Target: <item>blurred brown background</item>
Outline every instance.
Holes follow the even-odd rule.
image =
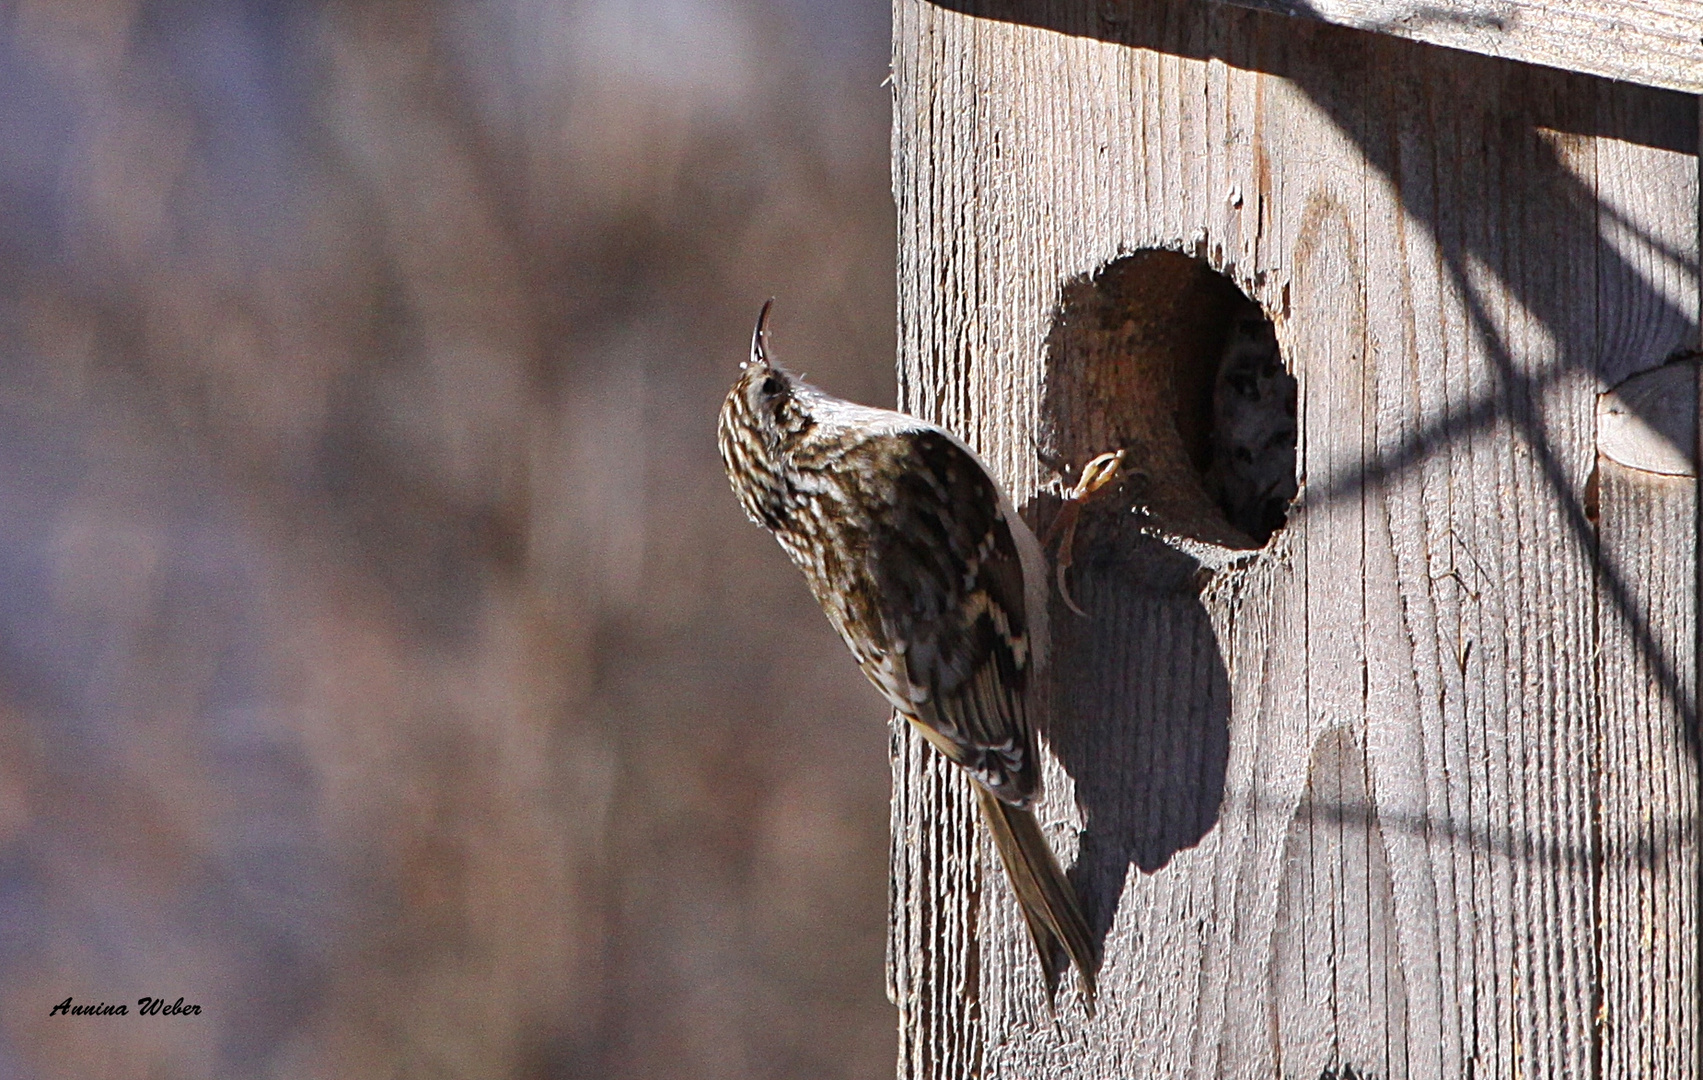
[[[883,712],[773,541],[742,519],[719,471],[712,426],[762,299],[777,295],[776,351],[834,392],[892,403],[893,225],[887,178],[886,6],[875,0],[468,0],[361,3],[25,1],[0,6],[0,1077],[870,1077],[890,1074],[896,1037],[883,989],[888,772]],[[65,997],[130,1005],[129,1018],[48,1017]],[[141,995],[199,1003],[200,1017],[135,1017]]]

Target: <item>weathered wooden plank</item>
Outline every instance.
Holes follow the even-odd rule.
[[[1640,632],[1653,638],[1669,657],[1695,655],[1697,480],[1625,467],[1604,456],[1599,468],[1600,529],[1604,571],[1618,576],[1633,599],[1634,616],[1626,620],[1605,609],[1600,631],[1602,676],[1601,946],[1603,1058],[1601,1075],[1608,1078],[1693,1075],[1698,1061],[1698,927],[1697,773],[1694,726],[1695,666],[1681,665],[1678,686],[1639,647]]]
[[[1078,463],[1115,443],[1139,447],[1153,502],[1187,518],[1187,499],[1161,482],[1175,456],[1158,432],[1119,421],[1091,391],[1093,318],[1058,306],[1118,254],[1151,247],[1201,252],[1266,307],[1301,386],[1303,496],[1285,533],[1259,558],[1200,582],[1169,548],[1115,524],[1088,531],[1071,576],[1086,619],[1055,605],[1057,682],[1046,814],[1084,889],[1091,923],[1107,932],[1101,1009],[1091,1021],[1068,996],[1053,1022],[992,850],[953,839],[970,819],[965,793],[906,732],[895,740],[895,980],[906,1076],[1313,1076],[1345,1066],[1376,1076],[1573,1076],[1644,1052],[1596,1023],[1598,1006],[1649,992],[1646,973],[1615,985],[1598,917],[1613,912],[1601,861],[1604,677],[1596,652],[1607,619],[1635,627],[1636,590],[1596,565],[1597,535],[1585,512],[1599,391],[1697,338],[1695,103],[1676,95],[1187,0],[1115,8],[1011,1],[976,6],[897,0],[895,9],[895,188],[899,222],[901,404],[965,434],[1039,516],[1037,445]],[[1625,646],[1662,679],[1625,684],[1651,700],[1694,669],[1695,656],[1634,632]],[[1166,348],[1158,309],[1135,313],[1127,335],[1147,350]],[[1144,379],[1144,353],[1116,378]]]
[[[1694,303],[1684,284],[1685,266],[1696,266],[1700,229],[1696,202],[1690,222],[1676,210],[1686,193],[1683,178],[1636,144],[1621,144],[1596,157],[1600,188],[1625,201],[1602,215],[1605,237],[1621,255],[1619,277],[1604,275],[1601,309],[1617,313],[1608,338],[1631,344],[1633,360],[1603,356],[1604,382],[1612,387],[1598,403],[1599,649],[1599,840],[1600,1077],[1696,1076],[1700,1068],[1699,950],[1698,751],[1696,710],[1698,561],[1696,362],[1672,363],[1640,372],[1656,342],[1639,334],[1639,323],[1655,314],[1636,300],[1664,283],[1674,294],[1674,308]]]
[[[1699,0],[1576,0],[1561,4],[1537,0],[1352,0],[1222,0],[1244,7],[1382,33],[1436,45],[1696,94],[1703,91],[1703,5]]]

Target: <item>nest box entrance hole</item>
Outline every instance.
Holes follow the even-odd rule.
[[[1049,336],[1043,410],[1044,452],[1071,485],[1074,471],[1099,454],[1125,450],[1121,497],[1104,500],[1093,516],[1106,519],[1106,505],[1166,534],[1231,550],[1257,550],[1284,526],[1296,493],[1297,383],[1282,360],[1273,323],[1259,304],[1202,259],[1167,249],[1144,249],[1122,257],[1065,285]]]

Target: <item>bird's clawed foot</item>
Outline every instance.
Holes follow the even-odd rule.
[[[1050,548],[1055,537],[1059,538],[1055,566],[1055,579],[1060,596],[1071,610],[1086,618],[1086,613],[1075,601],[1069,591],[1066,574],[1073,561],[1073,543],[1080,512],[1086,502],[1113,485],[1122,477],[1126,450],[1120,449],[1096,456],[1083,466],[1077,483],[1063,495],[1060,510],[1049,527],[1042,542],[1043,548]]]

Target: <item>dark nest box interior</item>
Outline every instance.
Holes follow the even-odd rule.
[[[1297,384],[1284,362],[1271,319],[1233,281],[1200,258],[1167,249],[1144,249],[1122,257],[1065,285],[1049,337],[1044,411],[1048,456],[1071,486],[1083,464],[1101,453],[1124,449],[1124,478],[1118,495],[1099,497],[1084,520],[1100,523],[1084,537],[1089,552],[1130,528],[1241,551],[1262,548],[1285,523],[1296,492]]]

